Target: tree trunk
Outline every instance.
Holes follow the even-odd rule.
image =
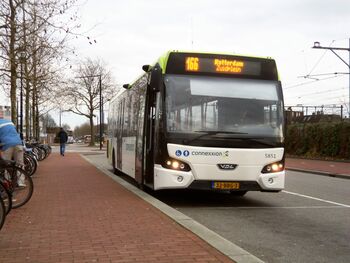
[[[91,140],[89,146],[95,146],[95,136],[94,125],[93,120],[93,116],[91,113],[89,120],[90,118],[90,130]]]
[[[16,26],[15,18],[16,14],[16,10],[14,5],[13,0],[9,0],[10,8],[10,39],[9,48],[10,68],[11,76],[10,85],[11,85],[10,89],[11,111],[11,118],[13,123],[17,126],[17,122],[16,91],[16,82],[17,76],[16,67],[15,48]]]
[[[23,44],[24,48],[22,52],[26,51],[25,57],[24,61],[21,61],[24,65],[25,88],[24,86],[25,93],[25,121],[24,119],[25,125],[25,138],[27,139],[29,138],[30,130],[29,132],[30,124],[29,112],[30,102],[30,83],[28,75],[29,75],[28,69],[27,54],[27,46],[28,48],[27,41],[27,33],[26,20],[25,13],[26,15],[25,8],[25,1],[23,1],[22,4],[22,11],[23,15],[22,19],[23,35]],[[20,57],[22,58],[23,53]]]
[[[25,63],[25,124],[26,128],[25,131],[27,140],[29,138],[30,138],[30,99],[30,82],[28,76],[28,66],[26,61]]]
[[[39,113],[38,100],[38,96],[36,96],[36,120],[35,118],[36,126],[36,137],[35,137],[38,142],[40,141],[40,124]]]
[[[32,110],[33,128],[32,126],[33,131],[33,135],[34,139],[38,140],[39,135],[38,134],[38,124],[37,120],[38,118],[37,114],[38,112],[37,110],[38,106],[37,104],[38,100],[37,95],[38,97],[37,82],[37,55],[36,48],[34,48],[32,55],[33,70],[32,77]],[[33,20],[34,28],[36,28],[36,10],[34,5],[33,16]],[[37,45],[37,40],[36,36],[34,36],[33,41],[33,46],[36,47]]]
[[[32,106],[31,104],[32,108],[31,110],[32,114],[32,132],[33,138],[36,138],[36,129],[37,131],[36,124],[36,120],[35,122],[36,118],[36,88],[33,84],[32,99]]]

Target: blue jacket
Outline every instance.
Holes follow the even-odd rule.
[[[17,146],[18,145],[22,145],[22,142],[20,138],[20,135],[18,134],[14,125],[11,121],[4,119],[0,119],[0,145],[2,145],[0,149],[4,151],[11,147]]]

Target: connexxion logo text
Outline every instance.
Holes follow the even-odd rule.
[[[183,152],[180,150],[176,150],[175,153],[176,156],[181,156],[183,155],[185,157],[189,156],[190,154],[194,156],[208,156],[223,157],[227,157],[229,156],[229,152],[227,151],[221,152],[217,152],[199,151],[193,151],[189,152],[188,150],[184,150]]]

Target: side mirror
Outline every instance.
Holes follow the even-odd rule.
[[[158,63],[152,69],[151,71],[149,85],[154,92],[159,92],[162,86],[162,70]]]
[[[151,70],[151,66],[149,65],[143,65],[142,68],[145,72],[149,72]]]
[[[123,88],[128,89],[130,89],[131,85],[129,84],[125,84],[124,83]]]

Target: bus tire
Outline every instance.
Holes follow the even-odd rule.
[[[145,187],[143,183],[137,183],[138,188],[143,191],[144,191]]]
[[[234,196],[243,196],[249,191],[245,191],[243,190],[241,191],[230,191],[230,194]]]
[[[117,174],[117,171],[115,161],[115,152],[114,149],[112,155],[112,159],[113,173],[116,174]]]

